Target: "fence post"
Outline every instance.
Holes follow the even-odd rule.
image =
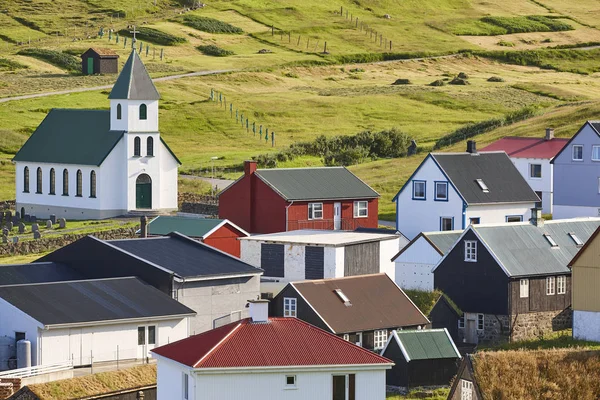
[[[93,374],[93,352],[94,351],[90,350],[90,362],[91,374]]]
[[[271,26],[272,36],[274,36],[274,25]]]
[[[358,16],[356,19],[356,24],[355,28],[358,28]]]
[[[389,44],[389,49],[391,53],[392,50],[392,42],[390,39]]]
[[[291,43],[291,32],[288,32],[288,43]]]
[[[325,41],[324,45],[324,49],[323,53],[327,53],[327,42]]]
[[[340,15],[343,16],[343,6],[340,6]]]
[[[300,36],[299,34],[298,39],[297,46],[299,46],[300,42]]]
[[[119,345],[117,345],[117,370],[119,370]]]

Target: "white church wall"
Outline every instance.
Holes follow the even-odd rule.
[[[159,144],[155,143],[155,148],[158,150],[160,159],[160,180],[161,184],[160,189],[160,208],[163,209],[176,210],[178,207],[178,169],[179,165],[176,159],[171,154],[165,145],[159,140]]]
[[[106,210],[119,210],[119,214],[124,214],[127,210],[127,172],[123,167],[123,162],[126,158],[126,148],[125,139],[122,138],[103,162],[100,168],[100,173],[97,184],[97,195],[100,199],[101,203],[101,209]]]
[[[127,178],[127,210],[136,210],[136,181],[141,174],[146,174],[150,176],[152,184],[152,209],[160,209],[161,184],[160,161],[161,156],[160,147],[160,137],[158,133],[151,134],[147,133],[127,133],[125,136],[126,140]],[[147,156],[147,141],[148,137],[153,137],[154,145],[154,153],[158,156]],[[134,142],[136,137],[140,138],[141,147],[140,156],[134,156]]]
[[[111,105],[111,130],[134,132],[158,132],[159,128],[158,115],[158,100],[133,100],[115,99],[110,101]],[[139,120],[139,109],[142,104],[146,104],[147,108],[147,120]],[[117,105],[121,103],[121,120],[117,119]]]

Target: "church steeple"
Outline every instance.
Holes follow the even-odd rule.
[[[140,57],[136,51],[133,49],[109,95],[111,106],[111,130],[118,130],[132,132],[158,132],[158,102],[160,96]]]

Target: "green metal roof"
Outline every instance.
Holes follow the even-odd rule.
[[[35,131],[13,158],[14,161],[87,165],[100,166],[104,160],[122,137],[124,131],[110,131],[110,111],[102,110],[52,109]]]
[[[257,176],[279,193],[284,198],[291,201],[314,200],[357,199],[367,199],[379,197],[378,193],[344,167],[319,167],[313,168],[267,169],[261,169],[256,171]]]
[[[462,358],[449,335],[445,329],[426,329],[424,330],[415,330],[397,331],[396,334],[401,348],[408,361],[433,359],[452,358]]]
[[[109,99],[147,100],[159,100],[160,96],[149,75],[142,61],[136,51],[133,49],[121,72],[109,96]]]
[[[202,237],[226,220],[220,219],[211,219],[168,216],[158,216],[148,224],[148,235],[167,235],[172,232],[177,232],[190,237]]]
[[[430,232],[423,232],[423,236],[424,236],[434,244],[442,253],[444,255],[452,248],[463,232],[462,230],[458,231],[452,231]]]

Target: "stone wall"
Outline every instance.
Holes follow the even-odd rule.
[[[130,227],[80,234],[68,234],[55,236],[33,240],[29,240],[16,243],[8,242],[10,243],[0,244],[0,256],[15,255],[22,255],[39,253],[51,251],[63,247],[84,237],[91,235],[102,240],[124,239],[138,237],[135,233],[139,227]]]
[[[193,193],[189,193],[179,193],[178,197],[179,211],[185,213],[209,215],[210,216],[218,216],[218,197],[214,196],[201,195]]]
[[[512,329],[511,341],[517,341],[540,338],[549,333],[562,330],[568,329],[572,327],[572,310],[569,308],[561,311],[539,312],[529,313],[514,315],[511,317]]]
[[[21,387],[21,378],[0,378],[0,399],[6,399],[11,396],[18,391]]]

